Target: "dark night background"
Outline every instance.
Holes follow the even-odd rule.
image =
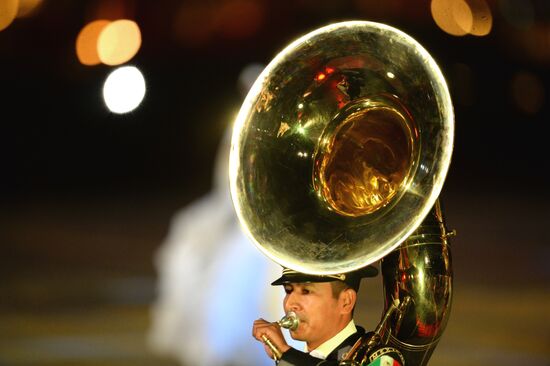
[[[107,325],[100,310],[116,304],[132,304],[132,310],[118,316],[117,326],[131,333],[147,332],[147,306],[155,297],[153,255],[166,236],[173,213],[210,190],[217,146],[244,98],[237,85],[242,68],[252,63],[267,64],[277,52],[300,35],[331,22],[356,19],[378,21],[397,27],[414,37],[431,53],[447,78],[455,108],[456,134],[453,160],[442,196],[449,226],[459,232],[453,243],[456,295],[444,350],[476,343],[471,364],[519,364],[519,360],[536,360],[535,364],[550,364],[549,291],[550,266],[548,136],[550,84],[550,3],[546,1],[488,1],[494,20],[490,35],[454,37],[442,31],[432,19],[429,1],[269,1],[265,0],[159,1],[44,1],[32,17],[17,19],[0,33],[1,128],[0,133],[0,365],[57,364],[55,360],[39,362],[16,351],[29,338],[51,334],[71,334],[73,328],[66,314]],[[140,25],[143,41],[140,51],[127,64],[137,66],[143,73],[148,87],[145,99],[137,109],[123,116],[107,111],[101,96],[103,82],[113,66],[83,66],[75,55],[75,39],[86,22],[99,18],[131,18]],[[162,361],[141,354],[141,364],[158,364]],[[133,361],[102,362],[107,365],[137,364],[130,356]],[[511,356],[485,357],[484,352]],[[478,301],[486,307],[472,306]]]

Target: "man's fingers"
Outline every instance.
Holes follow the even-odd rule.
[[[253,337],[259,340],[263,340],[261,338],[262,334],[268,334],[274,332],[280,332],[279,327],[276,323],[272,323],[268,322],[263,319],[259,319],[255,321],[254,321],[252,333]]]
[[[269,357],[274,358],[280,358],[282,353],[289,349],[290,347],[286,342],[281,330],[280,326],[276,323],[267,322],[265,319],[256,319],[253,324],[252,334],[255,339],[263,343],[265,350]]]

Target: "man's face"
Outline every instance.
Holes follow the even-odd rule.
[[[314,349],[324,342],[331,338],[341,330],[343,318],[342,310],[340,300],[333,297],[332,286],[330,282],[322,283],[293,283],[284,285],[286,295],[283,303],[285,312],[294,311],[300,320],[299,326],[295,331],[291,331],[291,335],[294,339],[307,342],[309,350]]]

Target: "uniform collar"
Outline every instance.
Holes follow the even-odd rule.
[[[356,333],[357,329],[353,320],[353,318],[340,332],[330,339],[325,342],[315,349],[309,352],[310,355],[317,358],[326,359],[331,352],[332,352],[351,335]]]

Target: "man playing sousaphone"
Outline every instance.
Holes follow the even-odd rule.
[[[265,349],[268,356],[279,361],[280,366],[338,365],[339,363],[361,337],[365,336],[365,330],[354,323],[353,315],[361,278],[377,276],[378,271],[374,266],[368,266],[358,270],[344,274],[330,275],[311,275],[301,273],[285,268],[281,277],[273,282],[272,285],[282,285],[286,293],[283,303],[285,313],[295,313],[298,320],[298,326],[290,331],[291,338],[306,342],[307,352],[302,352],[291,347],[286,343],[279,325],[262,319],[255,320],[253,327],[253,335],[257,340],[266,344]],[[399,351],[391,346],[372,350],[367,356],[372,365],[403,365],[403,357]]]
[[[425,49],[408,35],[387,25],[371,22],[351,21],[329,25],[313,31],[290,44],[266,67],[251,89],[235,121],[230,159],[230,185],[235,210],[245,232],[263,253],[281,265],[314,275],[306,274],[285,268],[282,277],[272,284],[285,286],[285,318],[273,324],[261,319],[254,322],[253,337],[266,345],[265,352],[283,365],[396,365],[425,366],[438,342],[448,319],[452,295],[452,272],[449,237],[438,200],[450,162],[453,145],[454,117],[450,94],[440,69]],[[353,312],[361,278],[375,276],[377,271],[369,264],[381,262],[386,307],[381,321],[371,334],[353,323]],[[291,348],[282,337],[280,326],[290,329],[292,338],[306,342],[306,353]]]

